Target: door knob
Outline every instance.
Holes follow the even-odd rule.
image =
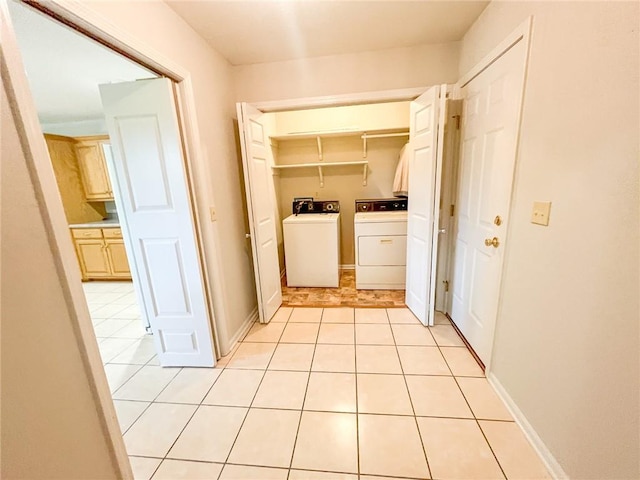
[[[485,242],[484,242],[487,247],[492,246],[495,248],[497,248],[498,247],[500,243],[498,238],[496,237],[492,237],[494,238],[489,238],[485,239]]]

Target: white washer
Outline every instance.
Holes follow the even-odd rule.
[[[287,283],[288,287],[339,287],[340,239],[340,213],[320,213],[318,214],[308,214],[292,215],[283,220],[283,228],[285,259]]]
[[[355,214],[354,219],[356,266],[356,289],[404,289],[406,284],[407,215],[407,211],[387,211],[385,212],[364,212]]]

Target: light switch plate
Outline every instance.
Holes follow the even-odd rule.
[[[551,202],[541,202],[535,201],[533,204],[533,208],[531,222],[538,225],[549,226],[549,218],[550,214]]]

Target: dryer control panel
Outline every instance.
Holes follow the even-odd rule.
[[[393,198],[391,199],[364,199],[355,201],[355,211],[360,213],[369,212],[394,211],[406,211],[408,207],[408,198]]]

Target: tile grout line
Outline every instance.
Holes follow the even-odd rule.
[[[354,336],[354,374],[355,392],[356,426],[356,433],[357,455],[357,473],[359,479],[361,474],[360,453],[360,437],[359,418],[358,389],[358,374],[357,351],[357,345],[355,317],[355,307],[353,313],[354,316],[353,321],[354,328],[353,332]]]
[[[482,435],[502,473],[505,479],[508,478],[493,449],[480,425],[475,412],[472,407],[458,381],[450,365],[442,351],[441,347],[437,341],[436,342],[439,351],[451,373],[454,380],[471,413],[473,416],[473,420],[476,424]],[[465,344],[465,348],[468,350]],[[474,378],[479,378],[477,377],[471,377]]]
[[[418,420],[413,402],[409,388],[399,352],[393,328],[391,327],[391,323],[388,314],[388,312],[385,308],[385,313],[389,321],[390,328],[392,337],[394,341],[394,345],[400,368],[402,372],[402,376],[413,413],[413,417],[414,421],[418,434],[424,457],[426,462],[427,468],[427,473],[429,478],[433,478],[429,461],[426,451],[426,447],[419,427]],[[432,334],[429,332],[430,336]]]
[[[302,422],[302,418],[306,401],[313,363],[315,356],[317,346],[317,342],[319,337],[320,331],[320,327],[322,323],[322,319],[324,315],[324,309],[322,309],[320,316],[320,321],[318,325],[318,330],[316,334],[316,340],[314,344],[313,352],[309,368],[303,401],[301,407],[300,412],[300,416],[293,445],[289,467],[289,470],[287,474],[287,480],[289,478],[293,464],[294,457],[297,444],[300,427]],[[293,315],[294,309],[292,309],[291,316]]]

